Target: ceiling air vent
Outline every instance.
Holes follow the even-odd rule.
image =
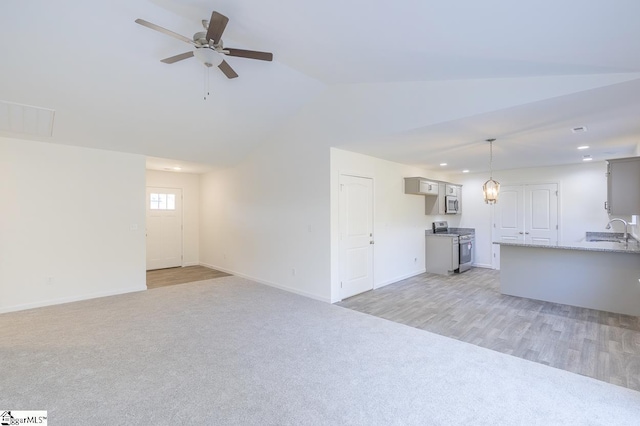
[[[55,111],[50,109],[43,108],[19,104],[0,100],[0,132],[18,136],[30,136],[51,137],[52,134]]]
[[[587,132],[587,127],[585,126],[581,126],[579,127],[575,127],[571,129],[572,133],[582,133]]]

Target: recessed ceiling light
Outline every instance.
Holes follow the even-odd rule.
[[[182,168],[178,166],[177,166],[173,167],[174,172],[175,171],[179,171],[183,169]]]
[[[470,170],[466,169],[461,172],[463,173],[469,173],[469,171]]]
[[[445,162],[441,163],[440,162],[440,166],[447,166],[447,163]]]
[[[578,126],[580,127],[575,127],[570,130],[574,133],[582,133],[587,132],[587,127],[585,126]]]
[[[590,155],[587,155],[583,156],[583,161],[592,161],[592,157]]]
[[[582,150],[589,149],[589,146],[583,145],[585,146],[581,146],[577,147],[578,150]]]

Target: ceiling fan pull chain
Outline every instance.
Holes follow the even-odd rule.
[[[203,89],[204,97],[203,95],[204,100],[207,100],[207,73],[206,66],[202,68],[204,68],[203,81]]]

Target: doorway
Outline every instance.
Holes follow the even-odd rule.
[[[146,269],[151,270],[176,267],[182,266],[182,231],[183,227],[182,220],[182,190],[173,188],[147,187],[146,194]]]
[[[373,289],[373,250],[374,246],[373,225],[373,180],[369,178],[347,175],[340,175],[339,221],[340,235],[339,247],[340,295],[342,299]]]

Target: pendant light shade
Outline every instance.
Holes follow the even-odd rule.
[[[485,182],[483,186],[483,194],[485,203],[490,204],[495,204],[498,200],[499,193],[500,187],[500,183],[492,179],[492,145],[495,139],[486,139],[490,144],[490,179]]]
[[[499,193],[500,186],[499,182],[492,179],[490,179],[484,183],[483,188],[484,199],[485,203],[490,204],[494,204],[497,202]]]

